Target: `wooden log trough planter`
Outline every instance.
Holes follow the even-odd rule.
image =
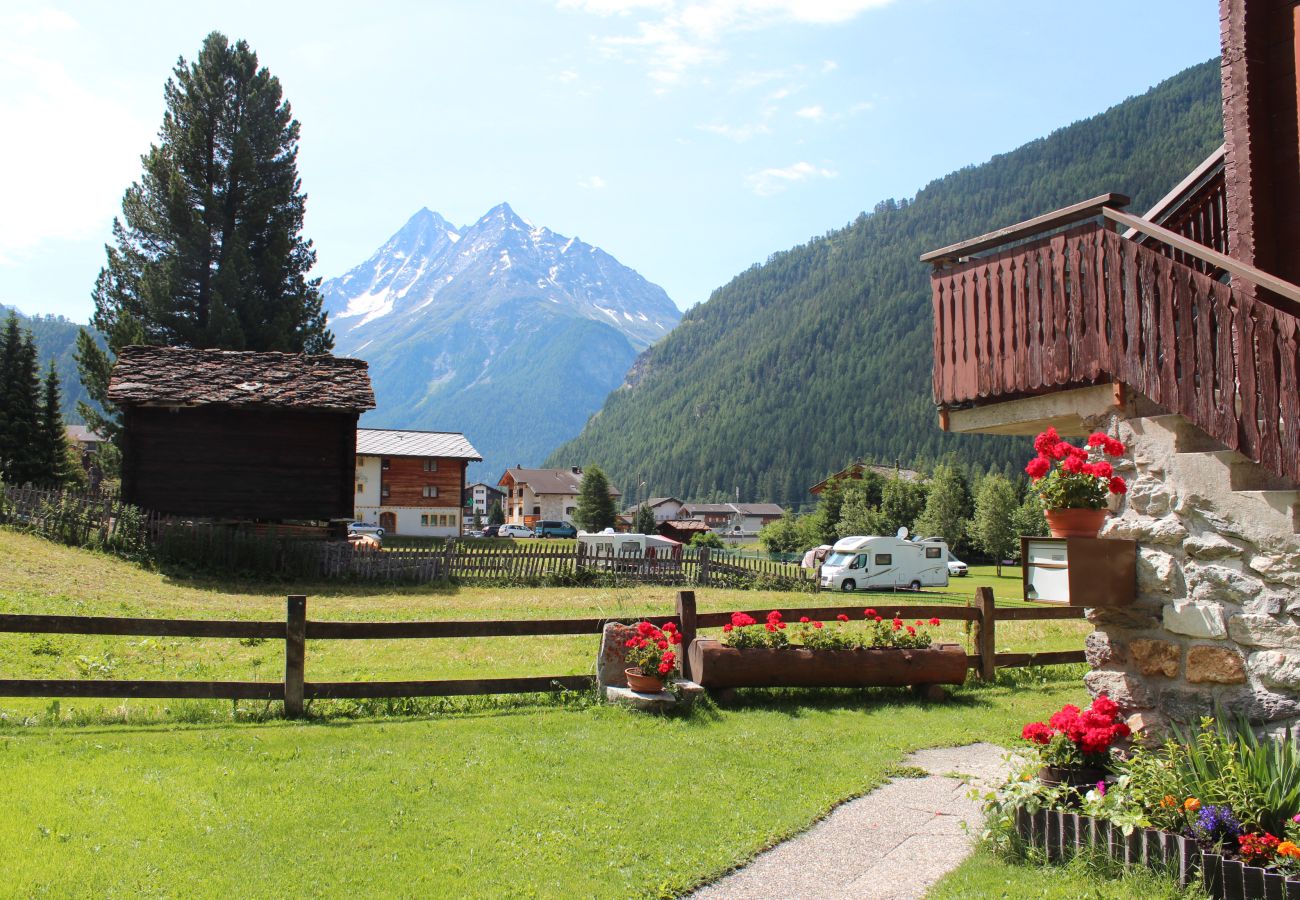
[[[922,649],[871,648],[839,649],[812,649],[804,647],[762,648],[738,648],[726,646],[714,639],[698,638],[689,647],[690,670],[698,683],[711,690],[757,687],[823,687],[913,686],[919,688],[938,688],[928,693],[937,698],[943,695],[941,685],[961,685],[965,681],[969,665],[965,649],[959,644],[941,644]]]
[[[1127,836],[1121,827],[1108,821],[1072,812],[1044,809],[1032,812],[1021,806],[1015,813],[1015,830],[1025,845],[1040,850],[1052,863],[1065,861],[1083,852],[1100,853],[1125,866],[1143,866],[1168,871],[1183,888],[1199,880],[1210,897],[1226,900],[1247,900],[1252,897],[1270,900],[1300,900],[1300,879],[1204,851],[1194,839],[1155,829],[1134,828]]]

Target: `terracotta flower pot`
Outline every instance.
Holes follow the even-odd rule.
[[[1073,508],[1069,509],[1045,509],[1045,515],[1052,537],[1096,537],[1109,513],[1108,509]]]
[[[625,668],[625,674],[629,688],[634,691],[644,693],[658,693],[664,690],[664,682],[662,678],[644,675],[639,667]]]
[[[1049,766],[1044,765],[1039,769],[1038,778],[1044,785],[1067,785],[1079,788],[1091,788],[1101,781],[1105,780],[1106,772],[1102,769],[1089,767],[1073,768]]]

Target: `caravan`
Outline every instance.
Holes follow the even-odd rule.
[[[944,541],[936,539],[916,541],[908,540],[906,529],[901,529],[897,537],[867,536],[850,536],[837,541],[821,569],[821,587],[846,591],[866,589],[900,589],[919,590],[924,587],[943,587],[949,584],[948,549]]]

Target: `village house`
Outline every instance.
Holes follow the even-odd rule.
[[[468,462],[481,460],[481,456],[461,433],[371,429],[358,429],[356,443],[356,479],[355,520],[381,526],[386,534],[441,537],[458,537],[461,533],[461,516],[465,507],[464,478]]]
[[[866,471],[871,471],[886,479],[897,478],[906,482],[920,482],[926,478],[922,473],[896,465],[892,466],[866,463],[860,458],[843,469],[831,475],[809,488],[809,493],[819,496],[829,484],[835,481],[850,479],[861,480]]]
[[[507,523],[532,527],[538,520],[549,520],[571,522],[575,512],[583,475],[581,467],[576,466],[565,469],[524,468],[517,466],[506,471],[498,482],[499,486],[505,488],[506,498],[505,511]],[[622,493],[611,485],[609,494],[617,500]]]
[[[476,524],[483,524],[490,513],[494,503],[500,503],[503,513],[506,505],[506,496],[504,492],[493,486],[482,482],[478,482],[465,486],[465,515],[474,519]]]
[[[709,504],[686,503],[681,507],[678,519],[694,519],[702,521],[713,531],[728,534],[755,534],[765,525],[782,517],[785,511],[780,505],[773,503],[729,503]]]
[[[634,521],[636,515],[641,505],[647,506],[652,510],[656,524],[679,518],[682,506],[682,502],[672,497],[657,497],[648,499],[643,503],[625,509],[623,515]]]
[[[1114,469],[1126,482],[1097,538],[1068,538],[1062,560],[1069,566],[1077,548],[1088,553],[1093,568],[1136,550],[1136,586],[1090,603],[1086,685],[1120,704],[1135,732],[1222,712],[1244,715],[1275,733],[1300,733],[1300,572],[1300,407],[1295,400],[1300,322],[1300,181],[1294,3],[1236,0],[1221,4],[1224,143],[1190,173],[1168,172],[1171,191],[1141,216],[1125,211],[1129,198],[1110,192],[1013,225],[927,253],[921,259],[933,265],[933,389],[941,427],[951,432],[1023,435],[1029,459],[1029,437],[1049,427],[1076,439],[1099,431],[1122,442],[1126,451]]]
[[[234,521],[344,523],[353,516],[354,460],[358,416],[376,404],[365,361],[321,355],[142,346],[130,346],[117,353],[107,396],[122,412],[122,499],[149,511],[199,519]]]

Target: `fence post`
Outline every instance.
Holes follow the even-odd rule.
[[[285,715],[291,717],[300,717],[304,710],[305,638],[305,611],[306,597],[302,595],[290,595],[287,599],[287,608],[285,660],[284,701]]]
[[[676,593],[676,611],[682,636],[681,651],[681,669],[685,678],[693,680],[689,657],[689,650],[697,635],[697,606],[694,590],[681,590]]]
[[[442,576],[445,580],[451,580],[453,573],[453,568],[456,549],[456,540],[448,537],[444,545],[443,571]]]
[[[974,601],[978,615],[975,625],[974,640],[976,651],[979,657],[979,675],[982,681],[990,682],[994,680],[996,671],[995,660],[995,625],[996,619],[994,594],[992,587],[978,587]]]
[[[700,546],[699,562],[697,576],[697,583],[701,586],[708,586],[709,582],[709,576],[710,548],[707,546]]]

